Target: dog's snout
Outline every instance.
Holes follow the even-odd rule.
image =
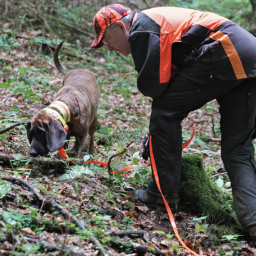
[[[38,153],[34,148],[30,147],[29,154],[34,157],[38,156],[39,154]]]

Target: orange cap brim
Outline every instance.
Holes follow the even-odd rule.
[[[90,47],[93,48],[99,48],[103,46],[105,44],[101,41],[104,34],[105,33],[101,33],[97,36],[96,37],[92,43]]]

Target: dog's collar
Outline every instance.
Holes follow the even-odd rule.
[[[70,111],[67,105],[64,103],[60,101],[54,101],[54,102],[50,104],[47,108],[43,109],[45,110],[49,113],[56,119],[57,119],[62,123],[63,127],[66,127],[68,121],[69,122],[71,120],[71,116]],[[57,111],[53,109],[54,108],[60,111],[60,113]]]

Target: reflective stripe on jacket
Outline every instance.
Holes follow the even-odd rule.
[[[133,22],[128,39],[131,47],[131,51],[138,74],[137,82],[138,88],[145,96],[149,96],[153,98],[161,95],[169,83],[170,79],[175,75],[182,66],[191,64],[195,61],[202,61],[202,69],[206,65],[210,73],[223,80],[230,80],[243,79],[249,77],[256,77],[256,40],[254,36],[234,23],[225,18],[213,13],[175,7],[160,7],[143,11],[136,15]]]

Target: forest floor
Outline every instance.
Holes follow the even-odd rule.
[[[37,165],[29,155],[29,145],[25,125],[22,124],[0,135],[0,152],[15,157],[10,166],[0,165],[0,174],[2,178],[13,178],[8,181],[0,180],[0,255],[100,255],[100,250],[91,237],[96,237],[108,255],[192,255],[181,246],[172,230],[168,215],[164,212],[152,210],[137,201],[132,195],[132,191],[137,188],[145,188],[151,176],[151,169],[146,167],[133,169],[123,173],[119,172],[110,180],[106,168],[91,164],[86,166],[72,165],[61,159],[57,152],[51,153],[46,157],[36,157],[44,161],[62,161],[62,168]],[[139,154],[139,145],[148,128],[152,100],[142,95],[136,88],[136,75],[131,58],[126,58],[103,49],[96,51],[89,48],[79,49],[69,44],[65,44],[59,58],[67,69],[86,68],[94,73],[101,91],[101,98],[98,111],[98,125],[96,133],[97,152],[93,155],[85,155],[84,160],[94,159],[106,162],[114,154],[126,147],[127,153],[112,160],[113,170],[123,169],[124,166],[145,163]],[[60,41],[40,31],[30,31],[18,34],[3,29],[0,34],[0,131],[20,121],[26,122],[41,109],[50,104],[55,93],[61,88],[63,76],[56,69],[47,45],[56,46]],[[232,193],[229,180],[224,170],[220,156],[220,118],[217,101],[211,101],[200,109],[189,113],[195,125],[195,135],[188,147],[184,149],[183,154],[201,156],[204,161],[205,171],[222,190]],[[199,215],[190,211],[178,211],[174,215],[179,232],[186,245],[201,255],[256,255],[256,250],[251,247],[251,242],[240,234],[227,234],[214,240],[214,234],[208,232],[207,226],[214,225],[218,228],[221,224],[208,224],[206,216]],[[192,134],[192,122],[187,118],[182,123],[184,144]],[[71,215],[80,221],[84,229],[73,223]],[[39,207],[35,191],[44,198]],[[20,184],[21,179],[31,185],[35,190],[28,189],[26,183]],[[131,235],[124,234],[123,230],[130,230]],[[62,214],[64,208],[70,215]],[[55,202],[50,206],[51,198]],[[139,230],[138,234],[133,230]]]

